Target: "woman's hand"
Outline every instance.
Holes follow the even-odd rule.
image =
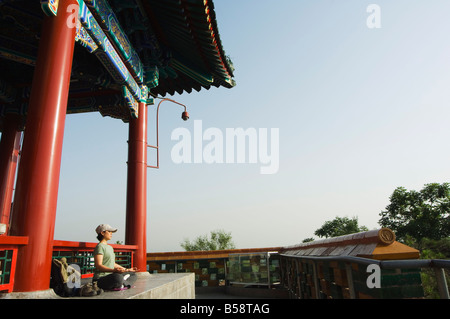
[[[131,268],[126,268],[119,266],[118,265],[115,269],[115,272],[121,273],[128,272],[136,272],[139,270],[135,267]]]
[[[127,271],[127,269],[123,267],[119,266],[117,266],[114,268],[114,272],[121,273],[123,273]]]

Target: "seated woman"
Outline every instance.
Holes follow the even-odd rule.
[[[131,288],[137,278],[135,273],[138,269],[134,268],[127,269],[115,263],[115,254],[113,248],[106,242],[112,239],[112,234],[118,230],[107,224],[101,224],[96,228],[97,238],[100,241],[94,250],[94,261],[95,267],[93,279],[93,282],[97,282],[98,287],[104,290],[110,290],[124,288]]]

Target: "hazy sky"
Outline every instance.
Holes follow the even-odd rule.
[[[370,1],[295,0],[281,1],[255,0],[215,0],[215,6],[221,39],[225,50],[234,63],[237,86],[233,89],[217,88],[171,97],[188,106],[191,119],[187,123],[181,120],[181,107],[167,102],[162,104],[160,114],[160,170],[148,169],[148,191],[147,248],[149,252],[178,251],[184,238],[192,239],[216,229],[231,232],[237,248],[248,248],[294,245],[309,237],[325,222],[339,216],[358,217],[359,223],[371,229],[378,228],[379,214],[389,202],[389,197],[397,186],[420,190],[426,183],[450,181],[450,37],[450,2],[446,0]],[[125,220],[128,127],[123,122],[94,114],[67,115],[55,237],[61,240],[96,241],[94,229],[99,223],[108,223],[119,228],[113,240],[124,240]],[[229,164],[175,164],[170,152],[179,142],[170,138],[174,130],[185,128],[195,136],[194,123],[201,123],[203,129],[225,134],[227,129],[279,129],[279,171],[268,176],[260,174],[261,163]],[[380,11],[381,28],[369,28],[366,21],[374,12],[366,12],[369,4],[378,4]],[[149,144],[155,143],[155,106],[149,106]],[[154,151],[149,150],[149,164],[154,164]]]

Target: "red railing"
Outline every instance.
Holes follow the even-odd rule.
[[[17,260],[17,254],[20,247],[28,244],[28,237],[4,236],[0,236],[0,292],[9,292],[13,291],[15,272]]]
[[[68,263],[77,263],[81,268],[81,272],[82,278],[88,278],[93,276],[93,271],[94,267],[93,262],[93,252],[97,244],[97,243],[54,240],[53,247],[53,258],[65,257],[68,259]],[[134,245],[124,245],[110,244],[114,249],[116,256],[116,263],[127,265],[127,269],[133,267],[134,254],[138,247]]]
[[[19,248],[28,244],[28,237],[8,236],[0,236],[0,292],[13,292],[15,272],[17,261],[17,257]],[[93,276],[93,251],[98,243],[80,242],[54,240],[53,245],[53,258],[59,258],[66,257],[69,263],[80,263],[82,270],[82,278],[88,278]],[[111,244],[116,254],[117,263],[122,263],[129,268],[133,267],[133,262],[134,256],[137,246],[133,245],[123,245]]]

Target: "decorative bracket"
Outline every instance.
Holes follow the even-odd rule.
[[[59,4],[59,0],[41,0],[40,3],[41,3],[41,7],[45,14],[49,16],[56,16],[57,14]]]
[[[98,48],[98,46],[78,20],[77,27],[76,37],[75,40],[88,50],[90,54],[91,53],[95,52]]]
[[[138,113],[139,108],[139,104],[130,92],[126,86],[124,86],[122,87],[123,91],[123,94],[125,101],[127,104],[130,110],[131,116],[136,119],[137,117],[138,119],[139,111]]]

